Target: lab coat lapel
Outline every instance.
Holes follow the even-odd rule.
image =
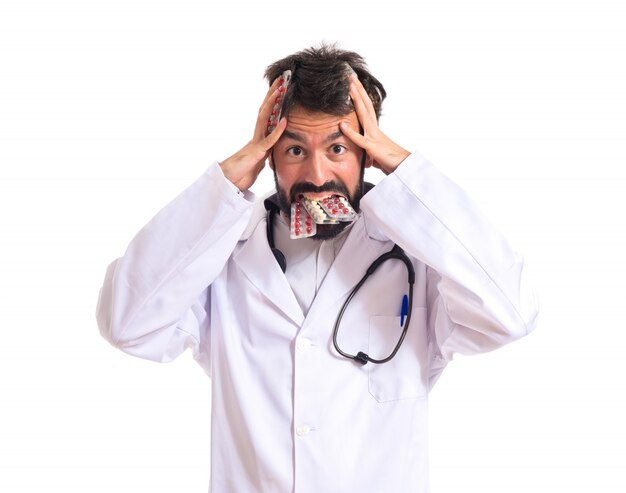
[[[269,247],[266,232],[265,223],[261,222],[255,229],[239,251],[234,255],[233,260],[249,280],[259,291],[265,297],[295,323],[300,327],[304,320],[304,315],[286,278]]]
[[[388,249],[388,241],[372,241],[366,229],[364,220],[360,220],[354,224],[343,246],[334,261],[318,292],[306,317],[306,325],[308,326],[319,316],[329,317],[329,312],[335,305],[340,306],[339,302],[343,303],[344,299],[362,278],[370,264]]]

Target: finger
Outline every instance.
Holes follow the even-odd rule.
[[[376,114],[373,102],[362,83],[354,73],[350,79],[361,99],[367,110],[368,114],[375,116]]]
[[[365,149],[366,143],[367,143],[367,139],[357,131],[351,127],[349,123],[342,121],[339,125],[340,129],[345,136],[358,146]]]
[[[277,91],[281,83],[281,81],[280,77],[274,80],[274,81],[270,86],[266,94],[262,104],[260,110],[261,111],[268,101],[274,101],[275,97],[274,92]]]
[[[279,102],[282,96],[279,90],[281,83],[281,79],[279,76],[272,84],[268,90],[264,99],[260,107],[257,119],[257,123],[255,127],[254,136],[255,139],[259,139],[265,137],[267,122],[275,105]],[[264,127],[259,125],[264,121]]]
[[[377,124],[374,111],[374,116],[372,119],[372,114],[368,108],[367,101],[371,102],[371,101],[365,92],[365,101],[363,95],[359,90],[356,84],[351,84],[350,89],[350,95],[352,99],[357,117],[361,125],[366,132],[371,130],[373,124],[377,126]]]
[[[351,86],[350,93],[358,120],[361,126],[364,130],[369,125],[368,120],[367,110],[364,105],[358,92],[355,87],[356,86]]]
[[[354,110],[364,133],[370,133],[372,130],[372,125],[377,125],[377,123],[372,121],[371,115],[369,113],[361,95],[357,90],[356,86],[350,86],[350,95],[352,98],[352,102],[354,105]]]
[[[287,119],[284,117],[282,117],[272,132],[266,136],[264,140],[264,144],[265,148],[269,151],[276,143],[280,138],[286,128],[287,124]]]
[[[275,105],[279,102],[280,94],[278,88],[275,88],[265,99],[260,109],[254,133],[255,140],[259,140],[265,138],[266,134],[268,121]]]

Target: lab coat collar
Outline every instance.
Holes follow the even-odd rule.
[[[296,324],[301,327],[305,321],[304,315],[290,286],[269,247],[266,230],[266,213],[262,198],[257,203],[253,212],[251,221],[243,235],[241,248],[233,255],[233,260],[259,292]],[[328,309],[345,296],[359,282],[368,266],[389,247],[390,242],[378,230],[371,227],[361,213],[350,230],[344,244],[332,265],[313,302],[306,318],[307,324],[321,315],[328,315]]]
[[[261,219],[238,251],[233,255],[233,260],[253,285],[259,290],[260,294],[266,298],[296,324],[300,327],[304,320],[304,316],[295,296],[286,278],[269,247],[266,231],[266,219]]]
[[[370,241],[374,239],[368,233],[365,220],[361,217],[352,227],[344,244],[334,261],[316,296],[306,317],[306,326],[315,326],[315,322],[318,317],[328,317],[330,313],[338,313],[338,309],[345,298],[361,279],[372,262],[389,248],[390,241]]]

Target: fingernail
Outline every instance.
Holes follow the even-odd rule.
[[[344,63],[344,65],[348,74],[348,76],[350,79],[352,75],[355,75],[356,77],[356,73],[353,69],[348,63]]]

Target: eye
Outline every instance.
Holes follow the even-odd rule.
[[[303,153],[303,149],[297,146],[294,146],[287,149],[287,153],[291,156],[296,157],[300,157]]]
[[[338,155],[345,153],[347,149],[346,148],[345,146],[338,144],[334,144],[331,146],[331,150],[333,154]]]

